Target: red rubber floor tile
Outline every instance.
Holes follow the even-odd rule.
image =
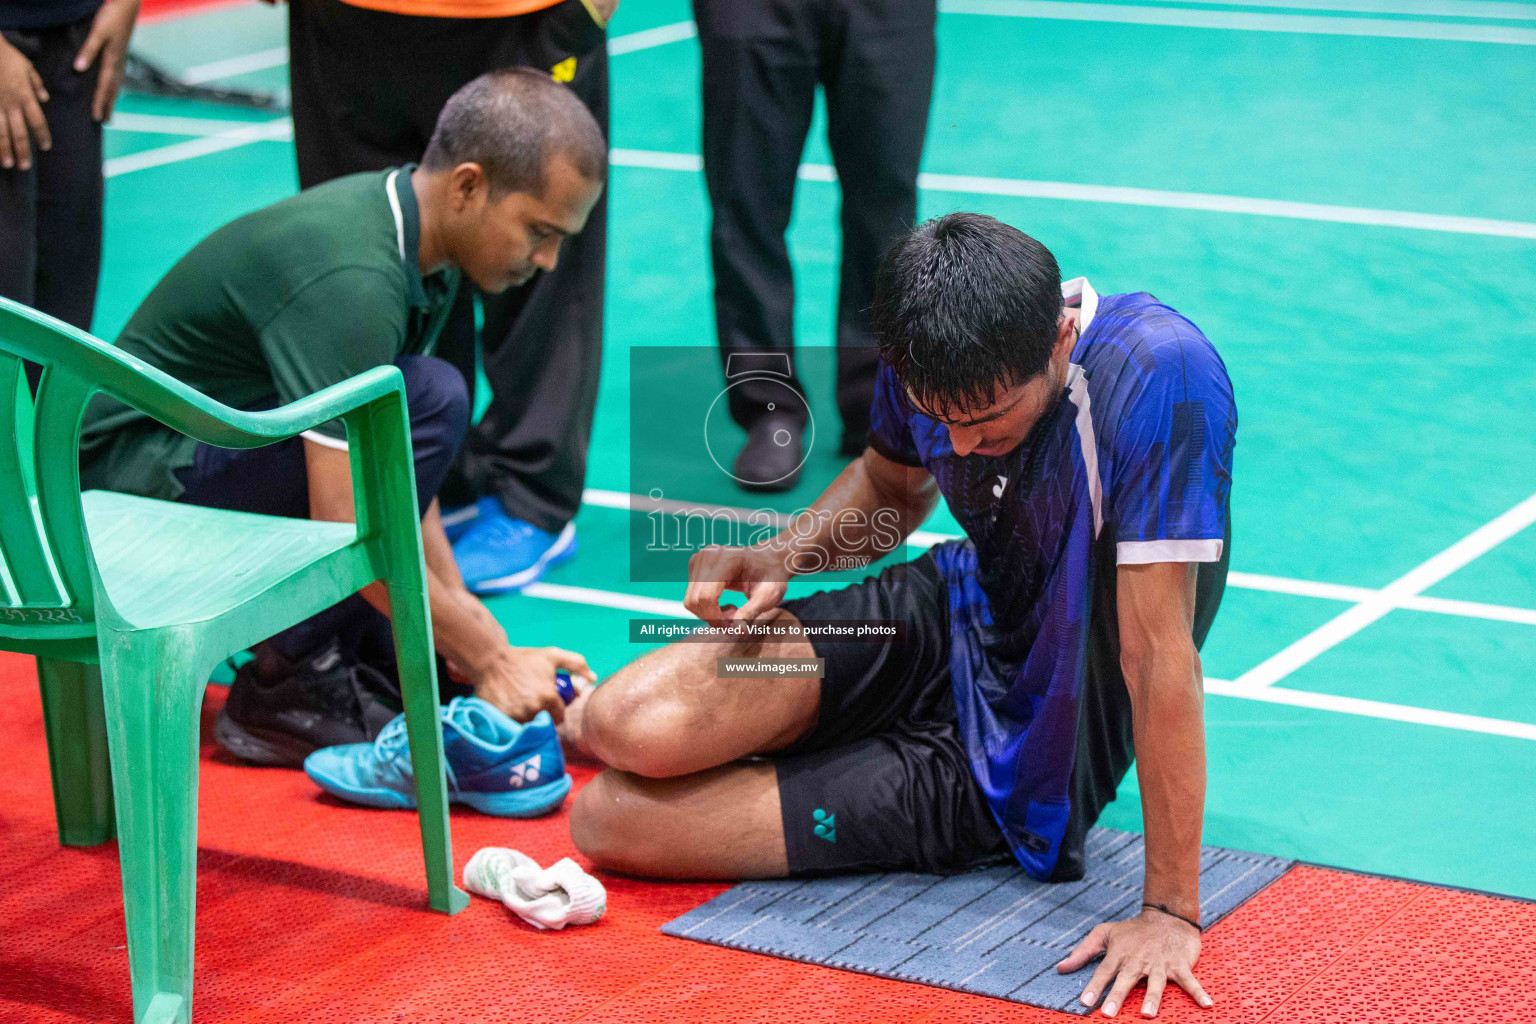
[[[1020,1022],[1067,1021],[1064,1014],[960,993],[708,946],[659,934],[659,926],[724,891],[721,884],[660,884],[607,876],[610,914],[595,926],[539,934],[492,902],[478,899],[453,919],[428,912],[417,822],[412,814],[352,808],[322,794],[299,772],[246,768],[226,758],[208,739],[224,691],[212,687],[203,712],[195,1021],[246,1024],[405,1022],[416,1024],[631,1022]],[[1171,1022],[1536,1022],[1536,906],[1319,868],[1297,867],[1206,934],[1199,974],[1218,1006],[1203,1012],[1181,993],[1170,991],[1159,1019]],[[31,660],[0,653],[0,744],[8,769],[0,775],[0,1023],[128,1022],[130,1003],[116,848],[63,849],[56,842],[40,710]],[[456,809],[452,819],[457,866],[483,845],[515,846],[544,863],[572,854],[566,810],[534,822],[499,820]],[[574,769],[579,787],[592,773]]]

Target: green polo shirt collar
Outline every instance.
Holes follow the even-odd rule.
[[[411,174],[417,164],[407,164],[389,172],[385,179],[385,188],[395,223],[397,240],[400,257],[407,270],[410,303],[417,309],[427,309],[429,304],[420,268],[419,255],[420,233],[420,213],[415,192],[411,184]]]

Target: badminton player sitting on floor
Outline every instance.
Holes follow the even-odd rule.
[[[1231,386],[1219,355],[1191,322],[1147,293],[1098,296],[1083,278],[1062,285],[1054,256],[1037,241],[987,216],[954,214],[919,226],[888,252],[877,279],[874,322],[883,353],[868,449],[832,483],[794,531],[752,547],[706,548],[693,556],[686,605],[699,618],[765,622],[881,620],[903,624],[902,641],[746,640],[735,646],[685,641],[644,656],[570,708],[565,728],[572,743],[609,766],[578,795],[571,822],[575,843],[602,867],[650,876],[740,878],[871,870],[953,872],[1009,852],[1033,877],[1063,881],[1083,877],[1085,837],[1136,756],[1146,835],[1145,903],[1135,917],[1097,926],[1059,968],[1072,971],[1105,954],[1082,996],[1114,1016],[1138,979],[1149,980],[1143,1012],[1154,1013],[1169,980],[1210,1005],[1192,972],[1200,949],[1199,870],[1205,775],[1200,649],[1222,596],[1230,551],[1228,505],[1236,416]],[[967,535],[854,586],[783,601],[795,568],[882,553],[927,518],[942,495]],[[824,678],[720,678],[720,655],[823,660]],[[740,609],[719,604],[725,589],[747,595]]]
[[[511,69],[480,76],[454,94],[440,114],[422,164],[339,178],[245,216],[214,232],[178,262],[138,308],[117,341],[118,346],[225,404],[255,410],[283,405],[374,367],[394,363],[405,377],[435,640],[451,669],[483,698],[521,722],[546,708],[558,721],[564,710],[556,688],[556,668],[591,677],[581,656],[551,648],[515,648],[489,611],[464,588],[441,524],[436,495],[468,430],[467,386],[457,370],[431,353],[463,276],[493,294],[526,282],[538,269],[554,269],[562,240],[580,231],[601,192],[606,156],[604,137],[582,101],[545,73]],[[369,739],[393,716],[385,683],[394,661],[383,589],[378,584],[259,646],[257,660],[240,671],[218,723],[218,738],[247,761],[298,766],[314,748]],[[352,521],[352,481],[344,431],[338,421],[289,441],[246,452],[195,443],[114,400],[98,396],[86,413],[82,445],[83,485],[248,512]]]

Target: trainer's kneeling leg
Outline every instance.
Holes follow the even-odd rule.
[[[775,767],[768,763],[740,763],[674,778],[654,779],[612,769],[604,771],[579,792],[571,810],[571,834],[578,849],[603,869],[648,877],[689,879],[782,877],[788,869]]]

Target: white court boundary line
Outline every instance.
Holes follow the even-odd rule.
[[[166,146],[108,159],[103,164],[104,176],[109,178],[145,169],[183,161],[244,146],[255,142],[288,140],[292,138],[292,126],[288,118],[281,118],[264,122],[256,122]]]
[[[1398,15],[1457,18],[1477,18],[1528,21],[1536,20],[1536,6],[1507,0],[1158,0],[1162,3],[1189,6],[1211,5],[1360,13],[1383,15]]]
[[[1225,680],[1206,678],[1203,685],[1207,694],[1418,725],[1532,741],[1536,741],[1536,724],[1519,722],[1329,694],[1274,687],[1256,689]],[[681,602],[589,588],[551,584],[539,582],[526,587],[522,593],[526,597],[687,619],[692,617]]]
[[[1444,22],[1261,13],[1051,0],[940,0],[942,13],[1188,28],[1215,29],[1523,45],[1536,45],[1536,29]]]
[[[1536,223],[1176,191],[924,172],[918,175],[918,187],[930,191],[1191,210],[1485,236],[1536,240]],[[285,118],[262,122],[236,122],[207,119],[207,131],[200,130],[196,123],[205,119],[122,113],[115,115],[108,127],[128,131],[199,135],[205,139],[148,150],[108,160],[105,165],[107,177],[203,156],[259,141],[285,141],[292,138],[291,120]],[[703,158],[696,154],[618,148],[610,151],[610,163],[615,166],[701,174]],[[831,165],[803,164],[798,172],[801,179],[826,183],[837,181]]]
[[[1096,203],[1239,214],[1324,222],[1536,240],[1536,223],[1225,195],[1021,179],[922,172],[918,177],[919,188],[929,191]],[[702,158],[695,154],[619,148],[610,151],[610,163],[617,166],[683,172],[702,172]],[[798,176],[804,181],[835,182],[835,170],[828,164],[802,164]]]
[[[1233,684],[1234,688],[1261,689],[1272,685],[1385,616],[1405,598],[1414,597],[1536,522],[1536,495],[1532,495],[1496,518],[1409,571],[1366,600],[1350,608],[1241,675]]]
[[[1227,583],[1230,587],[1343,602],[1355,605],[1389,600],[1391,608],[1536,626],[1536,609],[1397,593],[1387,594],[1386,590],[1234,571],[1229,571]],[[583,494],[583,505],[625,511],[658,509],[665,512],[709,514],[720,510],[743,517],[762,510],[738,506],[729,506],[675,499],[656,500],[622,491],[587,488]],[[957,535],[917,529],[907,539],[910,547],[927,548],[948,540],[959,539]],[[782,529],[790,524],[790,516],[776,512],[775,525]]]
[[[140,133],[188,136],[205,136],[262,123],[262,121],[221,119],[137,113],[117,111],[103,127],[111,129]]]
[[[179,76],[188,84],[199,84],[252,72],[287,65],[289,58],[289,48],[285,45],[257,52],[195,65],[184,69]]]

